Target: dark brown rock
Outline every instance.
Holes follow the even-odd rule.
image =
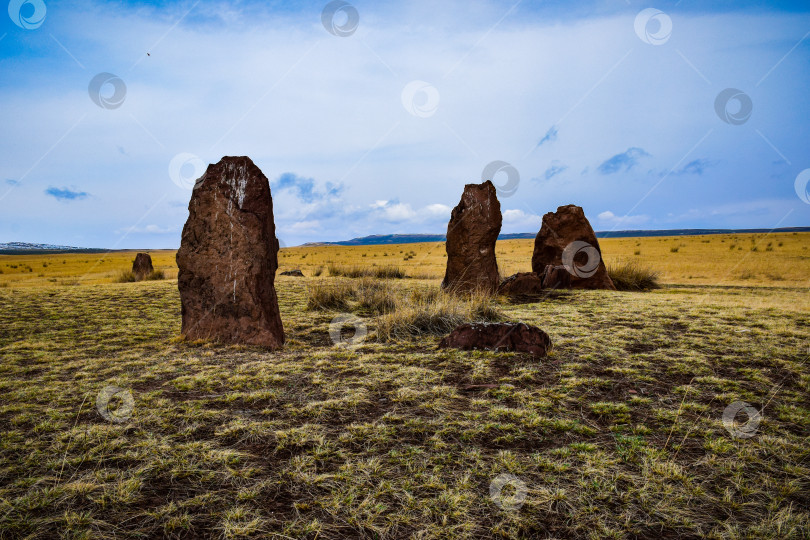
[[[533,272],[524,272],[515,274],[504,279],[500,284],[497,291],[500,294],[512,297],[535,296],[543,295],[543,286],[541,276]]]
[[[542,329],[522,323],[468,323],[455,328],[449,335],[442,339],[439,345],[440,348],[456,348],[464,350],[486,350],[524,352],[537,356],[545,356],[552,346],[550,338]]]
[[[304,276],[303,272],[299,269],[295,269],[293,270],[292,270],[281,272],[281,275],[286,276],[304,277]]]
[[[209,166],[203,176],[196,181],[189,205],[189,216],[183,230],[181,244],[176,257],[179,270],[178,283],[181,298],[182,332],[188,339],[210,339],[223,342],[256,345],[277,348],[284,344],[284,335],[274,284],[275,274],[278,267],[277,254],[279,247],[275,234],[272,200],[268,180],[258,167],[247,157],[224,157],[219,163]]]
[[[144,279],[154,271],[151,256],[146,253],[138,253],[133,261],[132,272],[139,281]]]
[[[561,265],[560,266],[548,265],[547,264],[542,275],[542,285],[544,289],[552,290],[557,289],[567,289],[571,287],[571,278],[572,274],[568,271],[566,267]]]
[[[488,180],[481,184],[470,184],[466,185],[459,204],[453,209],[447,231],[446,249],[447,253],[447,266],[442,288],[455,292],[467,292],[478,290],[494,292],[499,284],[499,276],[495,252],[495,245],[502,223],[500,204],[496,196],[496,187]]]
[[[556,212],[544,214],[541,228],[536,237],[532,259],[532,271],[542,274],[548,265],[565,267],[571,275],[571,287],[575,288],[616,290],[607,272],[597,238],[581,207],[573,205],[560,206]]]

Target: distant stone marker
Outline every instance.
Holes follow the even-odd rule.
[[[553,277],[546,272],[546,266],[564,266],[571,276],[570,283],[571,288],[616,290],[606,270],[597,238],[581,207],[575,205],[559,206],[556,212],[549,212],[543,216],[541,228],[536,237],[532,259],[532,271],[545,276],[544,288],[553,288]]]
[[[495,292],[499,283],[499,275],[495,252],[495,246],[502,224],[502,217],[495,186],[488,180],[480,184],[466,184],[460,202],[452,211],[447,230],[446,250],[448,258],[445,276],[441,287],[454,292],[467,292],[478,290]]]
[[[146,253],[138,253],[133,261],[132,272],[135,276],[136,280],[140,281],[143,280],[154,271],[151,256]]]
[[[250,158],[244,157],[223,157],[219,164],[209,165],[204,175],[195,184],[189,206],[189,216],[182,233],[181,245],[176,257],[178,268],[178,286],[181,298],[182,332],[188,339],[210,339],[227,343],[247,344],[278,348],[284,344],[284,333],[274,283],[279,245],[275,235],[272,199],[268,179]]]

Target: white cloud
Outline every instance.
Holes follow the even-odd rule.
[[[797,199],[789,198],[787,199],[763,199],[759,200],[731,202],[716,206],[695,208],[691,208],[679,214],[670,213],[662,220],[671,226],[701,220],[709,219],[718,220],[718,227],[727,228],[725,227],[756,228],[748,225],[752,216],[762,218],[773,226],[783,227],[785,218],[796,211],[797,205],[800,209],[803,204]]]
[[[300,221],[289,224],[283,227],[279,227],[278,230],[283,233],[292,234],[296,234],[319,232],[323,231],[323,228],[319,220],[308,220],[306,221]]]
[[[169,234],[178,232],[178,229],[174,227],[161,227],[157,225],[151,224],[143,227],[131,227],[115,230],[116,234],[154,234],[158,235],[163,234]]]
[[[451,208],[446,205],[438,203],[434,203],[415,210],[410,204],[391,201],[375,201],[370,207],[375,215],[387,221],[391,222],[420,224],[429,223],[445,223],[450,218]]]
[[[610,211],[605,211],[597,215],[597,219],[603,224],[617,226],[635,226],[647,223],[650,219],[650,217],[646,215],[618,216]]]
[[[383,218],[389,221],[410,221],[416,216],[416,212],[412,208],[410,204],[395,203],[385,207],[383,210]]]
[[[503,221],[507,223],[511,223],[522,220],[526,218],[526,214],[522,210],[516,209],[510,209],[502,212]]]
[[[509,230],[503,232],[530,232],[535,230],[539,230],[542,220],[541,216],[535,214],[527,213],[519,209],[506,209],[502,213],[504,228]]]
[[[426,206],[423,211],[426,215],[430,217],[441,218],[449,220],[452,210],[449,206],[442,204],[437,203]]]

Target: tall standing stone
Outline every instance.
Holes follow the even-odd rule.
[[[210,339],[223,342],[256,345],[277,348],[284,344],[284,335],[274,283],[279,245],[275,233],[272,201],[268,179],[248,157],[224,157],[218,164],[209,165],[204,175],[195,184],[189,205],[189,216],[183,230],[181,244],[176,257],[179,270],[178,283],[181,298],[182,332],[188,339]]]
[[[543,216],[541,229],[536,236],[532,259],[532,271],[542,275],[548,265],[565,267],[571,275],[571,288],[616,290],[606,270],[597,238],[581,207],[574,205],[559,206],[556,212],[549,212]]]
[[[495,292],[499,283],[499,275],[495,252],[495,245],[501,229],[502,219],[500,204],[496,196],[496,187],[488,180],[480,184],[466,184],[460,203],[452,211],[447,231],[446,249],[447,253],[447,266],[442,288],[457,292],[467,292],[478,290]]]

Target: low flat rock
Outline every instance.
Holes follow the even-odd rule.
[[[533,272],[525,272],[515,274],[504,279],[500,284],[497,291],[500,294],[511,297],[534,296],[538,296],[543,294],[543,281],[541,276]]]
[[[299,269],[294,269],[296,270],[292,270],[281,272],[280,275],[285,276],[305,277],[304,276],[303,272]]]
[[[546,356],[552,347],[550,336],[539,328],[522,323],[467,323],[457,327],[447,336],[440,341],[439,348],[455,348],[463,350],[484,350],[528,353],[534,356]]]
[[[542,274],[542,285],[543,289],[553,290],[554,289],[567,289],[571,288],[571,274],[565,266],[561,265],[557,266],[553,265],[547,265]]]

